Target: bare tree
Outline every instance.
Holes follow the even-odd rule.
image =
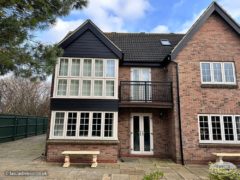
[[[24,78],[8,77],[0,80],[0,113],[9,114],[29,115],[40,116],[47,116],[49,112],[50,96],[50,83],[44,82],[33,82],[28,79]]]

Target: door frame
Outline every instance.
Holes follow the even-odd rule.
[[[135,81],[137,80],[133,80],[134,75],[133,74],[134,70],[138,70],[139,72],[139,80],[137,81],[143,81],[143,72],[142,74],[143,69],[148,70],[148,73],[149,77],[148,75],[149,80],[147,81],[151,81],[152,79],[151,68],[147,67],[131,67],[131,71],[130,69],[131,73],[130,74],[131,78],[130,76],[131,81]],[[131,97],[133,98],[135,96],[133,95],[135,91],[133,90],[133,86],[131,86],[131,91],[130,89],[131,93]],[[150,85],[148,91],[149,94],[147,95],[152,96],[152,92],[151,87]],[[130,100],[134,102],[134,99]],[[139,93],[138,96],[139,96],[141,97]],[[145,96],[144,98],[146,98]]]
[[[130,144],[130,152],[131,154],[144,155],[152,155],[154,154],[153,137],[153,128],[152,113],[131,113],[130,116]],[[150,128],[150,151],[142,151],[141,148],[144,148],[144,140],[142,134],[140,137],[140,151],[134,151],[133,148],[133,116],[137,116],[141,117],[139,118],[139,124],[141,132],[143,129],[143,123],[140,123],[144,121],[140,119],[143,119],[143,116],[149,116]]]

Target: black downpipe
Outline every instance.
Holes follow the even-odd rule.
[[[180,142],[180,146],[181,160],[181,164],[184,165],[185,165],[184,160],[183,146],[182,135],[182,131],[181,118],[181,114],[180,103],[180,99],[179,86],[179,82],[178,69],[178,65],[179,64],[175,63],[176,64],[176,68],[177,82],[177,99],[178,103],[177,101],[178,107],[178,116],[179,124]],[[174,62],[173,60],[172,62]]]

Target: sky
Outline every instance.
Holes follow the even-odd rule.
[[[161,33],[185,33],[210,4],[211,4],[212,0],[88,0],[89,2],[87,7],[80,10],[72,10],[68,16],[58,18],[55,24],[43,31],[39,31],[35,33],[36,39],[46,44],[58,43],[69,31],[73,31],[87,19],[91,19],[103,32],[138,32]],[[240,0],[217,0],[218,4],[224,8],[232,17],[236,22],[240,23]]]

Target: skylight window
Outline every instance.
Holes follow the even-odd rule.
[[[161,44],[164,46],[170,46],[171,44],[169,40],[167,39],[161,39]]]

